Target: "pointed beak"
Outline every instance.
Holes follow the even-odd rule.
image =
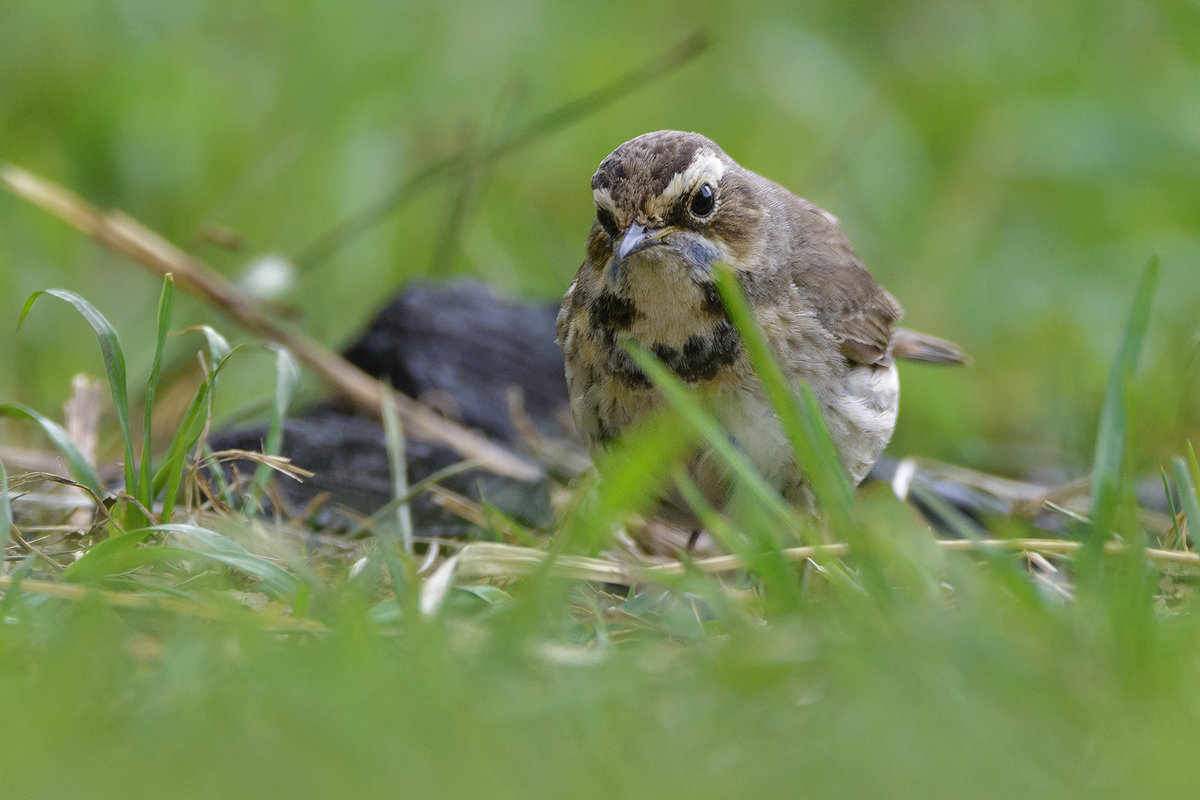
[[[631,255],[660,243],[662,231],[658,229],[649,229],[639,223],[634,222],[624,231],[616,252],[618,260],[622,260]]]

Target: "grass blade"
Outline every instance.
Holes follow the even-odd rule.
[[[13,518],[10,501],[7,474],[2,460],[0,460],[0,538],[5,542],[11,538],[13,530]]]
[[[282,446],[286,417],[299,381],[299,369],[289,351],[282,347],[270,346],[276,355],[275,364],[275,385],[273,399],[273,412],[264,442],[263,453],[269,455],[278,455]],[[246,496],[246,510],[252,513],[257,513],[268,482],[274,470],[267,464],[260,464],[255,471],[252,482]]]
[[[32,574],[39,557],[36,553],[31,553],[18,563],[15,569],[9,574],[5,576],[9,581],[0,599],[0,623],[8,621],[14,610],[23,599],[22,583]]]
[[[1123,491],[1123,466],[1127,429],[1128,404],[1127,387],[1136,366],[1148,325],[1152,300],[1159,273],[1159,258],[1152,257],[1143,271],[1110,374],[1099,424],[1093,467],[1094,497],[1092,515],[1092,550],[1098,553],[1100,545],[1111,533]]]
[[[138,498],[144,507],[151,508],[153,503],[151,458],[152,450],[152,421],[156,390],[161,374],[164,345],[168,334],[174,299],[174,284],[172,275],[168,273],[164,279],[158,307],[155,350],[150,373],[147,380],[143,413],[143,429],[142,456],[138,472]]]
[[[479,464],[475,462],[463,461],[451,464],[428,475],[416,483],[409,486],[405,494],[391,499],[388,503],[376,510],[372,515],[343,534],[346,539],[354,539],[366,533],[375,531],[383,520],[395,513],[400,506],[409,503],[428,488],[450,477],[479,468]]]
[[[797,530],[800,525],[797,516],[776,490],[762,478],[746,456],[733,445],[720,425],[702,406],[698,399],[691,394],[681,380],[653,355],[635,342],[628,344],[629,352],[637,364],[663,394],[668,404],[715,452],[744,484],[751,494],[779,519]]]
[[[169,523],[172,519],[177,493],[181,483],[187,455],[203,431],[210,394],[211,379],[201,384],[193,398],[168,449],[164,455],[163,462],[153,481],[153,492],[156,497],[161,494],[163,501],[160,517],[162,522]]]
[[[622,435],[611,448],[595,454],[596,474],[600,477],[594,489],[582,488],[576,492],[574,503],[565,515],[562,530],[567,534],[552,539],[551,554],[556,557],[566,550],[568,541],[581,543],[585,552],[596,554],[610,541],[615,524],[625,513],[641,513],[651,508],[659,497],[669,465],[680,458],[694,444],[694,438],[686,432],[680,436],[678,415],[664,412],[653,415],[637,424],[634,435]]]
[[[1190,467],[1193,484],[1197,492],[1200,493],[1200,463],[1198,463],[1195,450],[1190,440],[1188,443],[1188,450]]]
[[[230,348],[222,336],[206,326],[201,326],[204,330],[208,343],[212,367],[205,369],[206,377],[194,396],[163,458],[163,463],[153,480],[153,496],[163,496],[162,522],[169,523],[173,515],[174,505],[184,470],[188,454],[198,443],[210,419],[218,376],[236,348]]]
[[[1189,473],[1188,465],[1183,458],[1177,457],[1173,460],[1174,474],[1179,494],[1180,504],[1184,512],[1187,524],[1187,529],[1194,541],[1200,536],[1200,501],[1198,497],[1199,489]]]
[[[114,535],[94,545],[81,557],[65,569],[60,577],[66,581],[81,582],[95,580],[125,571],[137,565],[127,561],[125,557],[142,543],[150,532],[144,528]]]
[[[796,567],[784,557],[778,542],[769,532],[770,521],[747,515],[747,519],[738,519],[741,526],[737,528],[708,502],[685,469],[679,468],[673,474],[675,484],[684,500],[697,516],[706,531],[726,550],[742,559],[748,572],[758,576],[770,590],[772,597],[783,598],[782,605],[799,606],[801,591],[796,579]],[[813,559],[839,588],[861,592],[861,587],[854,578],[836,559],[826,557],[822,554]]]
[[[413,551],[413,529],[409,503],[403,500],[408,494],[408,487],[404,435],[395,400],[390,387],[384,385],[382,393],[381,413],[385,434],[385,440],[392,481],[393,499],[399,501],[395,508],[396,521],[399,532],[401,545],[405,553],[411,555]]]
[[[210,356],[210,363],[216,365],[221,363],[231,355],[239,347],[232,347],[220,333],[208,325],[198,325],[184,332],[199,332],[204,336]]]
[[[1166,501],[1171,522],[1171,536],[1170,545],[1176,547],[1185,547],[1186,545],[1179,524],[1179,517],[1180,511],[1176,505],[1165,469],[1160,468],[1160,472]]]
[[[201,464],[211,465],[213,467],[206,473],[215,485],[217,498],[228,508],[235,508],[236,504],[232,485],[226,477],[224,470],[220,468],[219,461],[215,458],[215,454],[206,442],[201,446]]]
[[[176,534],[194,542],[195,546],[171,545],[176,550],[193,553],[218,562],[259,580],[264,591],[289,602],[297,596],[301,583],[300,579],[268,559],[250,552],[228,537],[208,529],[186,524],[170,524],[144,529],[142,534],[158,531]]]
[[[64,428],[36,411],[21,405],[8,403],[0,405],[0,416],[28,419],[39,425],[55,447],[66,460],[70,476],[77,482],[86,487],[98,497],[103,497],[106,493],[94,468],[74,444]]]
[[[756,320],[733,271],[721,264],[715,269],[717,286],[731,320],[737,329],[748,358],[760,379],[769,403],[780,420],[798,463],[813,491],[819,507],[830,516],[834,529],[838,531],[849,531],[853,502],[851,489],[838,455],[826,428],[816,400],[808,387],[802,387],[798,396],[792,382],[786,377]]]
[[[50,295],[71,304],[92,328],[96,335],[101,351],[118,421],[124,438],[125,458],[125,485],[127,494],[137,497],[137,487],[129,408],[125,359],[116,331],[102,314],[90,303],[76,293],[64,290],[51,289],[35,292],[27,299],[19,317],[19,324],[23,321],[38,298],[44,295]],[[141,518],[141,513],[134,508],[130,513]]]
[[[99,543],[63,572],[61,579],[72,582],[90,582],[121,574],[145,565],[173,560],[198,558],[219,563],[259,580],[267,593],[288,600],[295,598],[301,584],[299,579],[270,560],[252,553],[227,537],[208,529],[186,524],[166,524],[125,532]],[[171,533],[194,542],[192,546],[178,543],[143,545],[147,537],[156,532]]]

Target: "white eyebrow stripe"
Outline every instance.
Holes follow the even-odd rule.
[[[660,196],[665,199],[679,196],[693,187],[705,182],[715,185],[720,179],[726,169],[726,165],[713,150],[703,149],[697,151],[689,165],[684,172],[675,174]]]

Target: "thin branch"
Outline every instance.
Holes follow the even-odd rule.
[[[215,270],[120,211],[103,212],[65,188],[15,166],[0,163],[0,182],[16,195],[48,211],[99,242],[103,247],[159,276],[173,274],[179,288],[211,306],[250,331],[285,347],[328,385],[368,413],[379,414],[383,388],[379,382],[315,340],[271,318]],[[409,434],[417,439],[440,443],[492,472],[523,480],[536,480],[544,473],[541,467],[468,429],[441,416],[417,400],[395,391],[397,410]]]

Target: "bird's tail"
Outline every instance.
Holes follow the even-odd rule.
[[[904,328],[900,328],[895,331],[892,352],[895,358],[938,364],[970,364],[970,359],[960,347],[952,342]]]

